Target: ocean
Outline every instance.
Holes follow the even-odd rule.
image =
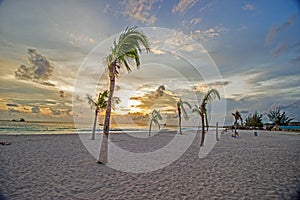
[[[34,121],[30,121],[20,122],[16,121],[0,120],[0,135],[20,135],[51,134],[84,134],[84,133],[88,134],[92,133],[92,124],[83,125],[81,124],[76,125],[72,122],[50,122]],[[121,125],[121,127],[111,127],[111,132],[117,133],[126,132],[143,132],[148,131],[148,127],[131,127],[127,125]],[[97,126],[96,131],[98,133],[103,131],[102,126]],[[153,128],[154,130],[157,128]]]
[[[2,120],[4,121],[0,121],[0,134],[9,135],[37,134],[74,134],[76,133],[76,129],[74,123],[68,122],[33,122],[27,121],[23,122],[9,121]]]
[[[92,133],[92,124],[80,125],[76,124],[76,125],[72,122],[54,122],[32,121],[27,121],[23,122],[4,120],[0,120],[0,135],[20,135],[51,134],[88,134]],[[145,126],[134,126],[122,124],[118,126],[112,126],[110,130],[111,133],[117,133],[128,132],[132,133],[139,132],[148,132],[149,127]],[[182,127],[182,131],[196,131],[199,127]],[[162,130],[169,131],[173,131],[177,130],[177,126],[165,128]],[[102,126],[97,126],[96,133],[102,132]],[[158,131],[157,126],[153,126],[151,131]],[[215,127],[210,127],[209,130],[215,130]],[[223,128],[219,128],[220,131]]]

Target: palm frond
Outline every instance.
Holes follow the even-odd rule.
[[[91,109],[95,107],[96,105],[96,103],[89,94],[86,94],[86,96],[88,103],[89,104]]]
[[[117,43],[115,40],[113,46],[113,47],[110,54],[107,58],[108,66],[111,66],[114,61],[115,61],[120,64],[124,64],[128,72],[132,71],[126,60],[128,58],[134,59],[136,63],[136,66],[139,67],[140,65],[139,53],[143,52],[142,51],[141,45],[145,46],[146,52],[150,52],[150,46],[148,42],[148,40],[145,34],[138,30],[137,27],[133,26],[134,27],[126,28],[125,30],[119,37]]]
[[[183,116],[186,121],[187,119],[188,121],[189,117],[185,108],[184,105],[187,105],[189,109],[191,109],[191,105],[187,102],[182,102],[182,106],[181,107],[183,112]]]
[[[199,115],[200,117],[201,113],[201,112],[198,106],[196,104],[192,110],[192,113],[195,113]]]
[[[154,109],[152,112],[152,119],[151,120],[155,119],[156,120],[162,120],[162,116],[161,116],[160,112]]]
[[[154,119],[156,118],[152,119],[152,121],[155,125],[159,124],[159,123],[158,119]]]

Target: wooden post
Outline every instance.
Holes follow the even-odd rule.
[[[218,122],[216,122],[216,141],[219,141],[218,132]]]

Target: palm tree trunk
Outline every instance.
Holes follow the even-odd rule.
[[[152,120],[150,121],[149,130],[149,136],[151,136],[151,130],[152,124]]]
[[[181,123],[181,111],[180,107],[178,107],[178,111],[179,121],[179,133],[182,134]]]
[[[108,160],[108,141],[110,125],[110,120],[112,104],[112,100],[115,87],[115,67],[113,63],[112,66],[110,69],[110,84],[108,100],[106,110],[104,125],[103,130],[102,142],[99,156],[98,163],[101,163],[106,164]]]
[[[205,129],[204,120],[205,122],[204,116],[205,115],[201,114],[202,129],[202,133],[200,146],[203,146],[205,137]]]
[[[92,138],[90,139],[94,140],[95,138],[95,132],[96,128],[97,118],[99,110],[97,109],[95,109],[95,116],[94,121],[92,134]]]
[[[208,133],[209,126],[208,122],[207,113],[205,113],[205,120],[207,131]]]

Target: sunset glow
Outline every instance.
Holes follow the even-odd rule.
[[[0,5],[0,68],[1,95],[0,100],[0,119],[7,120],[23,117],[29,120],[72,121],[74,116],[79,116],[83,119],[93,116],[94,110],[90,108],[85,97],[88,94],[96,98],[98,92],[108,88],[108,82],[105,58],[108,54],[114,41],[125,28],[136,25],[148,36],[151,44],[151,53],[142,52],[140,69],[133,68],[129,74],[125,69],[121,69],[116,84],[115,96],[120,97],[121,103],[115,106],[114,115],[139,114],[143,116],[148,114],[155,108],[170,115],[176,115],[176,101],[181,98],[195,105],[203,93],[213,87],[221,92],[221,101],[216,106],[225,105],[226,115],[225,124],[232,124],[230,113],[238,109],[247,115],[257,110],[264,115],[264,121],[267,121],[266,113],[273,107],[279,107],[292,114],[297,121],[300,117],[299,44],[300,27],[299,6],[296,1],[271,1],[267,0],[246,2],[240,1],[136,1],[76,1],[72,2],[60,1],[53,3],[49,1],[17,1],[1,0]],[[165,86],[164,95],[157,95],[158,86]],[[223,115],[218,112],[217,117]],[[134,65],[134,60],[129,63]]]

